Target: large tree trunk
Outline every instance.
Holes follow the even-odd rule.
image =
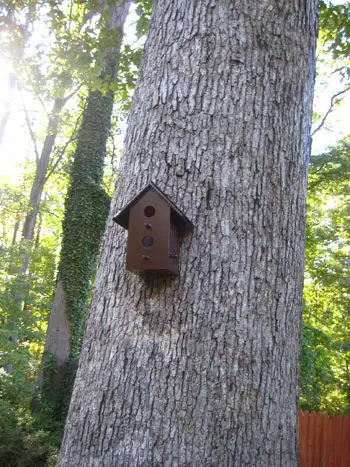
[[[317,0],[210,1],[157,0],[155,4],[139,83],[134,97],[123,159],[105,238],[77,376],[58,465],[121,466],[297,466],[297,419],[300,333],[304,253],[305,200],[309,151],[317,21]],[[136,275],[125,270],[125,231],[111,221],[111,216],[130,200],[149,180],[153,180],[186,214],[196,226],[193,234],[184,239],[181,249],[181,271],[177,278]]]
[[[75,376],[77,362],[80,351],[85,309],[92,276],[95,269],[108,214],[110,200],[102,187],[105,151],[110,129],[114,98],[113,92],[103,93],[99,91],[90,91],[84,112],[71,173],[71,179],[66,201],[66,207],[63,224],[63,235],[58,280],[48,327],[45,349],[37,382],[38,389],[41,388],[43,399],[53,403],[56,415],[65,420]],[[123,33],[123,26],[131,3],[122,1],[107,6],[111,19],[105,27],[114,32],[115,39],[112,46],[103,51],[103,61],[104,67],[103,76],[106,84],[112,84],[116,76]]]

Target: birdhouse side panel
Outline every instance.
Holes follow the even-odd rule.
[[[179,268],[180,246],[180,236],[179,227],[175,223],[171,222],[170,228],[169,245],[169,270],[175,274],[179,274]]]
[[[128,270],[134,271],[151,270],[161,270],[168,269],[170,225],[170,206],[156,193],[150,190],[130,209],[126,265]]]

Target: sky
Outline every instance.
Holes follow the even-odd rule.
[[[21,171],[18,165],[25,160],[33,160],[35,156],[32,143],[27,130],[21,97],[17,90],[12,98],[11,115],[7,124],[4,138],[0,148],[0,181],[5,178],[15,183],[20,176]],[[350,113],[350,93],[347,94],[339,107],[330,114],[324,127],[314,135],[312,151],[313,154],[320,154],[328,147],[335,144],[338,140],[350,133],[349,119]],[[331,97],[343,87],[338,75],[329,75],[327,79],[317,80],[315,88],[314,110],[321,115],[325,114],[329,108]],[[0,118],[1,118],[8,94],[8,74],[11,70],[6,62],[0,56]],[[24,94],[27,110],[37,122],[47,120],[42,108],[29,94]],[[131,43],[135,40],[134,27],[135,15],[130,16],[126,25],[126,33],[127,41]],[[329,74],[327,68],[321,69],[322,74]],[[122,145],[122,137],[119,137],[119,144]],[[333,3],[342,3],[335,0]]]

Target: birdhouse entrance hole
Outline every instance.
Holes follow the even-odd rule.
[[[154,216],[156,211],[155,212],[155,208],[152,206],[147,206],[144,210],[144,212],[145,216],[149,218]]]

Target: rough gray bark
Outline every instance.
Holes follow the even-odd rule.
[[[96,280],[92,308],[88,318],[81,358],[60,455],[59,466],[201,466],[296,466],[298,462],[297,433],[297,411],[304,244],[305,201],[309,152],[317,22],[317,0],[275,0],[235,2],[228,0],[157,0],[155,4],[139,82],[133,102],[124,153]],[[149,180],[153,180],[186,214],[196,226],[194,233],[184,239],[181,249],[181,270],[178,278],[138,276],[125,270],[126,231],[112,223],[111,216],[130,200]]]
[[[62,282],[58,281],[55,292],[55,298],[50,316],[49,327],[49,332],[47,334],[46,344],[45,346],[51,354],[55,355],[57,362],[61,364],[69,358],[70,352],[71,323],[68,317],[62,310],[64,310],[65,302],[65,294]]]

